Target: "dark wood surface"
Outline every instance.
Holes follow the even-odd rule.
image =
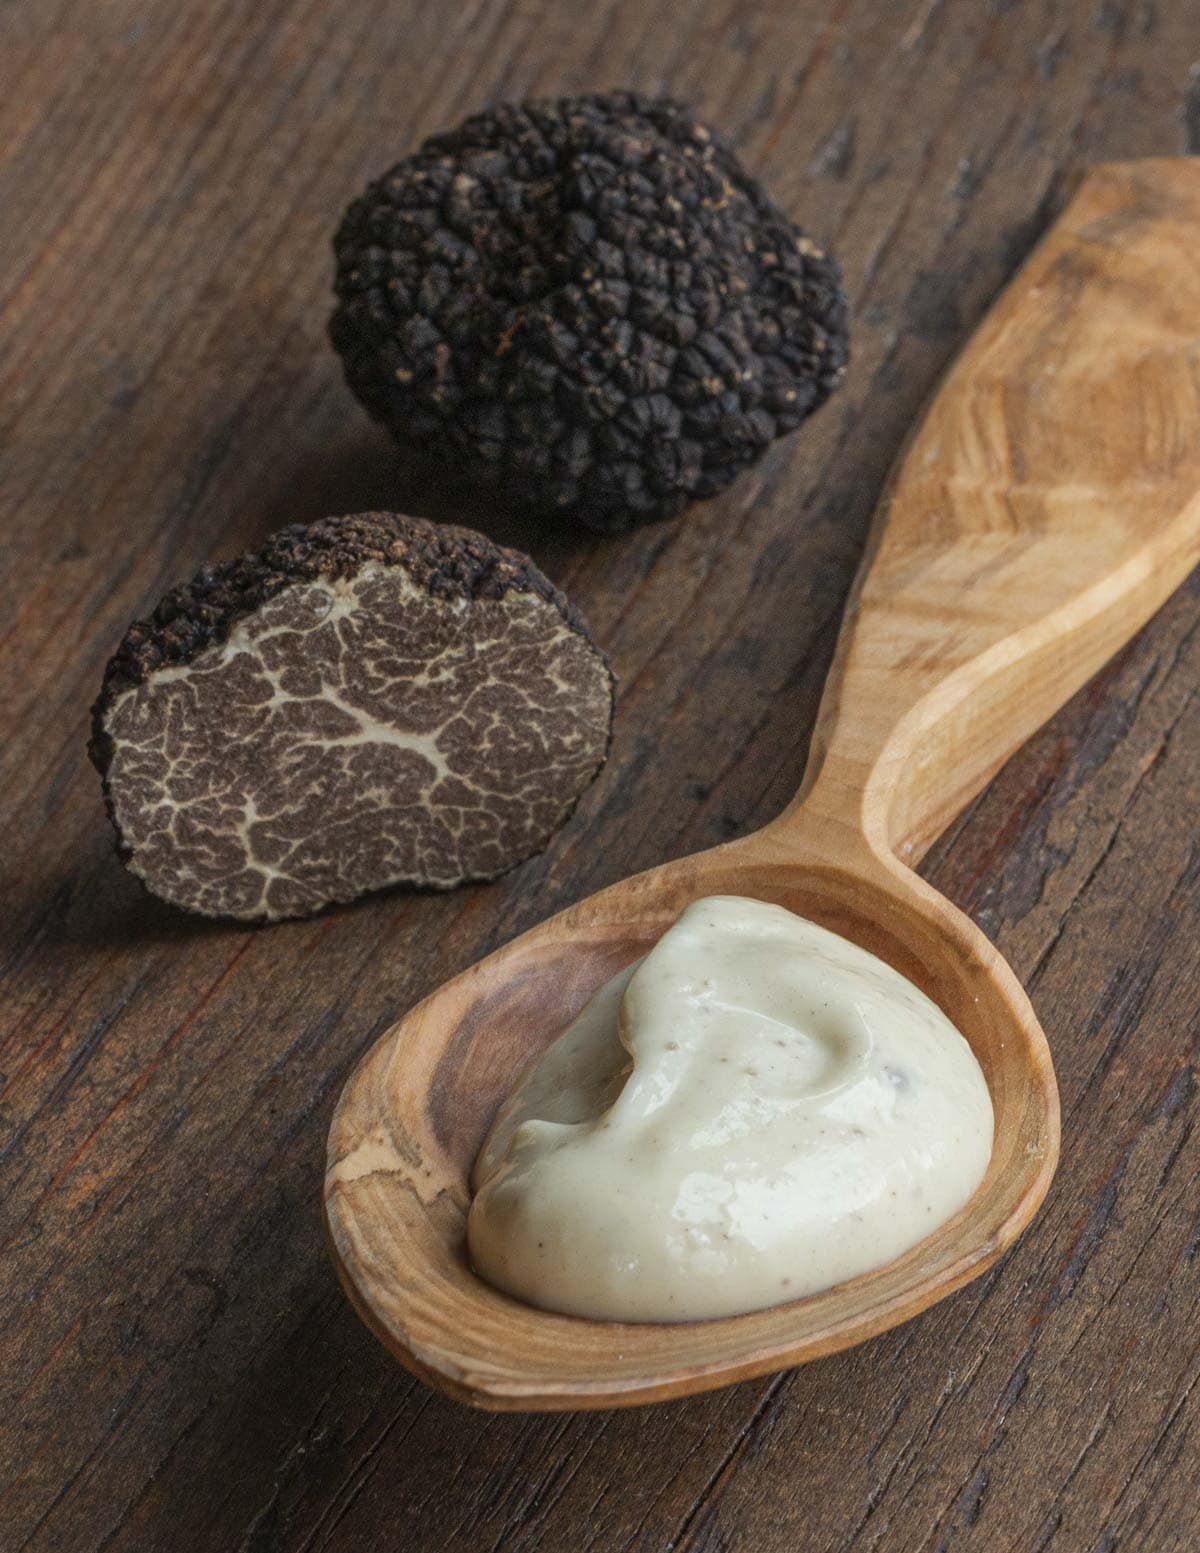
[[[933,382],[1088,160],[1183,151],[1200,131],[1200,17],[1177,0],[774,0],[770,3],[230,0],[14,0],[0,8],[0,813],[7,865],[0,930],[0,1548],[281,1553],[376,1549],[791,1553],[1191,1549],[1200,1544],[1200,1135],[1195,1134],[1200,932],[1200,581],[1195,581],[1025,749],[930,855],[924,872],[992,933],[1029,987],[1056,1055],[1064,1103],[1064,1161],[1037,1225],[986,1278],[891,1335],[806,1369],[684,1402],[615,1414],[487,1417],[436,1397],[389,1362],[341,1297],[320,1241],[318,1206],[326,1126],[341,1082],[372,1038],[427,989],[544,914],[628,871],[741,832],[775,814],[795,787],[843,599],[887,465]],[[855,308],[855,358],[847,385],[808,431],[784,443],[722,499],[626,539],[550,538],[507,516],[495,530],[532,551],[585,610],[622,678],[613,760],[548,854],[495,885],[436,898],[394,894],[306,923],[253,931],[193,922],[146,898],[115,862],[86,745],[86,711],[122,627],[205,558],[231,555],[281,522],[402,501],[402,472],[348,395],[324,338],[333,222],[366,175],[487,100],[626,83],[689,97],[731,135],[783,205],[841,256]]]

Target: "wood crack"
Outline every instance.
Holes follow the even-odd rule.
[[[774,1377],[766,1386],[763,1395],[748,1419],[742,1426],[674,1533],[669,1536],[665,1545],[665,1553],[685,1553],[689,1546],[694,1548],[703,1529],[703,1521],[714,1512],[722,1490],[739,1461],[751,1444],[756,1432],[768,1417],[788,1378],[785,1372]]]

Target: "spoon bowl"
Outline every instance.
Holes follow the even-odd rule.
[[[906,870],[861,859],[861,868],[833,864],[798,847],[805,827],[795,825],[785,836],[769,831],[627,880],[542,924],[450,982],[400,1023],[394,1040],[379,1043],[351,1080],[334,1123],[327,1224],[343,1284],[365,1321],[410,1368],[451,1396],[492,1408],[543,1409],[648,1402],[760,1374],[835,1351],[895,1324],[983,1270],[1009,1245],[1037,1209],[1052,1176],[1059,1142],[1057,1093],[1047,1046],[1022,990],[977,927]],[[895,966],[939,1003],[971,1043],[991,1090],[996,1118],[995,1146],[985,1179],[968,1206],[900,1259],[821,1294],[744,1316],[684,1323],[626,1324],[579,1320],[534,1309],[492,1288],[473,1274],[465,1252],[470,1169],[496,1109],[528,1065],[607,979],[650,948],[690,901],[708,894],[737,894],[775,903],[848,937]]]
[[[626,879],[548,920],[441,987],[382,1037],[350,1078],[332,1122],[324,1203],[328,1242],[342,1282],[360,1315],[404,1365],[452,1397],[494,1409],[581,1408],[649,1402],[732,1382],[843,1349],[908,1318],[989,1267],[1031,1219],[1049,1186],[1059,1149],[1059,1105],[1047,1041],[1015,976],[978,928],[912,872],[923,851],[1018,746],[1147,619],[1200,558],[1200,285],[1192,256],[1200,217],[1200,170],[1194,161],[1166,159],[1096,168],[986,319],[941,386],[886,490],[842,627],[799,796],[779,818],[752,836]],[[693,1322],[629,1324],[584,1320],[528,1307],[479,1280],[465,1255],[470,1169],[500,1101],[603,983],[651,947],[691,901],[719,893],[774,902],[856,942],[908,977],[938,1004],[971,1044],[989,1086],[995,1115],[994,1149],[984,1180],[963,1209],[899,1259],[819,1294],[745,1315]]]

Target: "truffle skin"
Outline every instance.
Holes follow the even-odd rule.
[[[591,641],[581,618],[528,558],[471,531],[381,512],[284,528],[258,551],[209,569],[165,597],[149,621],[133,623],[109,664],[95,705],[89,754],[99,770],[121,857],[155,895],[201,914],[255,921],[297,917],[397,882],[439,888],[498,875],[544,847],[605,760],[612,728],[613,680],[607,659]]]
[[[847,309],[836,264],[780,213],[723,142],[675,102],[619,93],[505,105],[473,117],[396,165],[351,205],[335,238],[337,306],[329,327],[349,385],[366,409],[414,453],[436,448],[477,485],[609,531],[675,515],[693,498],[712,496],[820,405],[843,375],[847,356]]]

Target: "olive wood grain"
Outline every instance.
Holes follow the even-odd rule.
[[[756,835],[640,874],[550,919],[444,986],[383,1036],[349,1080],[331,1127],[325,1197],[327,1234],[340,1277],[360,1314],[396,1357],[435,1387],[481,1406],[505,1409],[609,1406],[681,1395],[829,1354],[904,1320],[988,1267],[1029,1221],[1046,1191],[1058,1154],[1058,1093],[1043,1033],[1014,975],[977,927],[912,873],[910,865],[1003,761],[1140,626],[1200,558],[1200,356],[1191,331],[1200,306],[1192,249],[1200,218],[1200,169],[1187,161],[1159,160],[1097,168],[995,306],[942,385],[890,483],[842,629],[799,798]],[[533,1310],[491,1289],[472,1274],[463,1251],[468,1169],[499,1099],[602,981],[650,945],[690,899],[730,892],[776,901],[858,941],[923,986],[968,1037],[987,1075],[997,1115],[993,1161],[967,1208],[900,1260],[805,1301],[739,1317],[687,1324],[633,1325],[587,1322]]]
[[[814,735],[801,802],[848,812],[879,849],[914,863],[1011,754],[1151,615],[1195,565],[1200,482],[1199,276],[1189,259],[1200,227],[1200,177],[1192,160],[1165,158],[1096,167],[958,357],[901,458],[880,507],[857,584],[851,596]]]

